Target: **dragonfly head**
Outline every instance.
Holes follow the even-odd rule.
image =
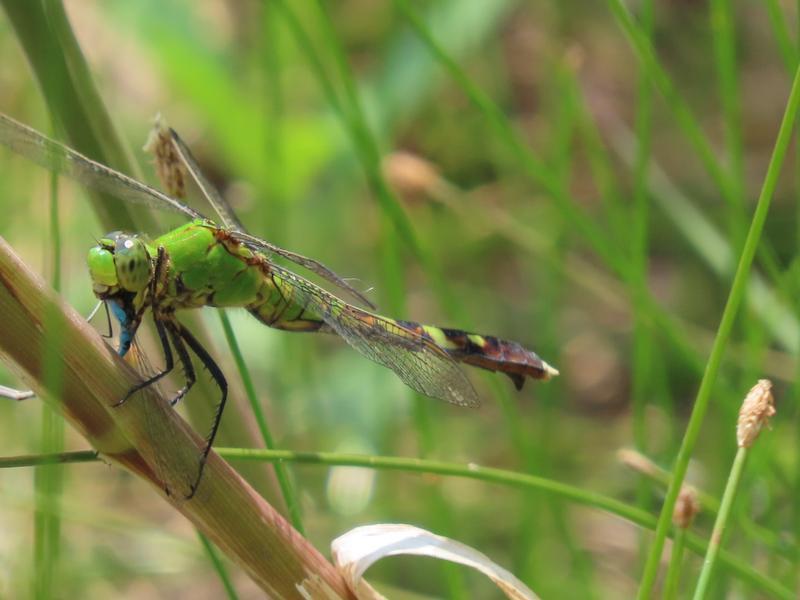
[[[98,245],[90,249],[87,261],[95,295],[101,299],[106,299],[122,291],[137,293],[145,289],[150,279],[152,266],[150,256],[145,243],[138,237],[121,232],[113,232],[101,239]]]

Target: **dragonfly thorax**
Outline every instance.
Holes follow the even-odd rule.
[[[136,236],[120,232],[113,232],[101,239],[98,245],[90,249],[87,261],[95,295],[99,298],[104,299],[121,291],[138,293],[146,288],[151,276],[152,262],[146,244]]]

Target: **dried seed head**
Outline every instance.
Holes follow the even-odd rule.
[[[694,518],[700,511],[700,506],[694,489],[688,486],[683,486],[678,497],[673,514],[673,523],[678,527],[684,529],[689,529]]]
[[[157,175],[167,193],[177,198],[184,198],[186,194],[186,170],[172,143],[170,132],[165,120],[158,114],[155,119],[153,126],[143,149],[154,156]]]
[[[774,400],[771,390],[773,384],[769,380],[761,379],[751,389],[744,400],[740,410],[737,426],[737,442],[740,447],[750,447],[758,436],[762,428],[775,413]]]
[[[581,69],[585,62],[585,51],[579,44],[574,44],[568,47],[564,55],[564,63],[567,68],[574,72],[578,72]]]
[[[426,195],[434,195],[441,183],[439,174],[435,166],[427,160],[408,152],[397,151],[387,156],[383,163],[383,170],[386,177],[393,187],[402,194],[412,197]]]
[[[640,473],[650,476],[654,476],[658,475],[659,468],[646,456],[635,450],[626,448],[623,448],[617,451],[617,459],[631,469]]]

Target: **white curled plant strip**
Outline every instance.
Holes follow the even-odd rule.
[[[531,590],[512,574],[492,561],[484,554],[459,542],[410,525],[398,524],[379,524],[355,528],[334,540],[332,544],[333,562],[344,577],[347,584],[359,600],[375,600],[385,598],[373,590],[361,577],[372,564],[385,557],[399,555],[412,555],[427,556],[468,566],[484,574],[509,598],[515,600],[530,600],[538,598]]]

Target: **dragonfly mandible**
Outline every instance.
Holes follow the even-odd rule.
[[[406,385],[427,396],[464,406],[478,406],[478,395],[457,362],[507,374],[519,390],[527,377],[546,381],[559,372],[519,343],[494,337],[389,318],[347,302],[273,260],[273,254],[314,272],[374,309],[366,298],[340,277],[319,262],[284,249],[247,233],[230,207],[202,173],[189,150],[174,130],[165,127],[157,132],[160,174],[174,194],[182,188],[185,174],[192,178],[217,213],[221,226],[175,198],[97,162],[0,113],[0,142],[16,153],[56,173],[124,201],[176,212],[186,217],[189,222],[150,241],[142,235],[117,231],[104,236],[88,253],[88,265],[95,296],[109,308],[120,326],[118,353],[123,356],[129,351],[146,311],[150,310],[164,354],[165,368],[134,386],[116,405],[124,403],[137,391],[154,383],[173,370],[176,354],[185,374],[184,384],[171,400],[173,406],[188,393],[196,379],[190,352],[206,367],[222,392],[212,427],[201,454],[198,473],[190,497],[195,492],[218,430],[227,397],[227,382],[221,369],[202,345],[175,317],[180,310],[204,307],[243,307],[266,326],[288,331],[335,333],[366,357],[394,371]]]

